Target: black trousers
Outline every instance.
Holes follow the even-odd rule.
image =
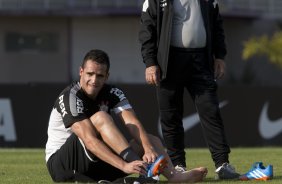
[[[160,117],[161,124],[164,141],[167,148],[168,153],[171,158],[174,165],[180,164],[186,167],[185,158],[184,131],[182,119],[183,117],[183,97],[184,89],[187,89],[193,101],[200,118],[203,131],[206,141],[216,167],[220,166],[225,162],[229,162],[228,157],[230,151],[224,131],[224,127],[220,112],[217,94],[217,84],[214,78],[213,71],[210,69],[205,49],[189,49],[171,48],[169,58],[167,78],[162,81],[157,89],[157,93],[159,105]]]

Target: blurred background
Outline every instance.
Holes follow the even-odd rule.
[[[109,82],[121,86],[126,93],[148,132],[160,135],[159,131],[158,114],[155,89],[145,84],[144,75],[145,66],[142,62],[138,37],[143,0],[0,0],[0,147],[45,147],[49,115],[54,101],[60,91],[73,80],[78,80],[78,73],[80,64],[86,52],[94,48],[102,49],[109,54],[111,61],[110,77]],[[226,77],[219,82],[219,95],[221,103],[222,114],[229,142],[233,146],[280,146],[282,141],[282,58],[281,54],[282,42],[282,0],[218,0],[224,24],[228,54],[226,58]],[[190,122],[189,117],[197,113],[188,95],[185,95],[185,115],[184,122],[186,129],[186,147],[206,147],[199,121]]]

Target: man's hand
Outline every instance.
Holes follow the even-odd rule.
[[[158,154],[156,152],[153,148],[148,148],[150,149],[145,149],[145,152],[142,158],[143,160],[144,161],[148,163],[150,163],[154,162],[157,158]]]
[[[220,59],[215,59],[214,66],[214,75],[215,79],[219,79],[223,78],[223,77],[225,73],[225,64],[224,60]]]
[[[145,74],[145,78],[147,83],[149,84],[158,86],[160,81],[160,70],[159,66],[151,66],[147,68],[146,67]]]
[[[146,169],[147,165],[147,163],[143,161],[137,160],[129,163],[126,163],[124,167],[123,168],[123,172],[127,173],[128,174],[135,174],[146,175],[147,173]]]

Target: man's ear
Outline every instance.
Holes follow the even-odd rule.
[[[106,80],[108,80],[110,73],[108,71],[106,78]]]
[[[81,77],[83,70],[83,68],[81,66],[79,69],[79,74]]]

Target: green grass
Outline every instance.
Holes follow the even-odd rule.
[[[44,149],[0,149],[0,184],[36,184],[53,183],[48,173],[47,169],[45,165],[44,154]],[[244,173],[248,171],[252,164],[256,161],[262,161],[265,165],[272,164],[274,168],[274,179],[266,183],[272,183],[278,184],[282,183],[282,147],[266,147],[264,148],[233,148],[230,157],[230,161],[236,168],[239,173]],[[187,150],[187,159],[188,169],[200,166],[206,166],[209,171],[207,177],[203,183],[226,183],[230,184],[235,183],[248,183],[246,184],[258,183],[258,181],[223,181],[215,180],[214,166],[210,156],[210,154],[206,148],[194,149],[196,148]],[[163,177],[160,178],[163,180]]]
[[[44,153],[44,149],[0,149],[0,184],[33,184],[48,183],[52,183],[52,181],[48,174],[48,172],[45,164]]]

